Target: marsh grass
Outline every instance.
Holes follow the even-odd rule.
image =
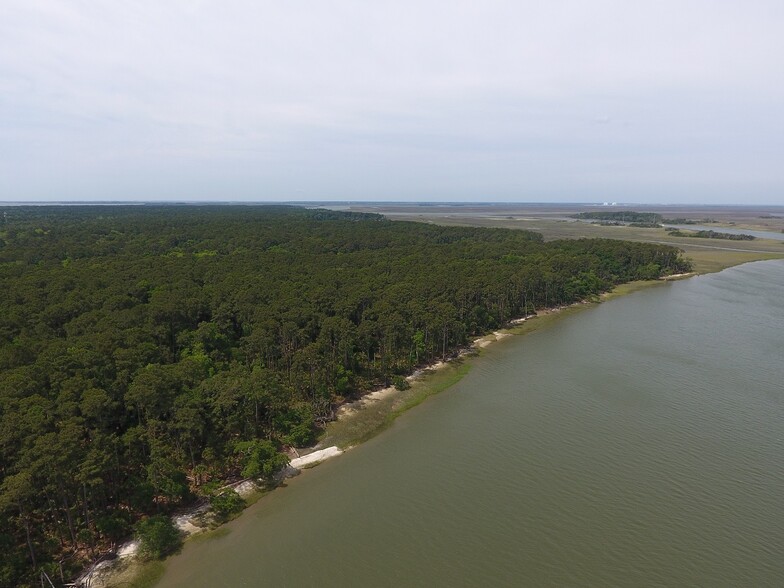
[[[197,543],[226,536],[230,533],[229,527],[222,523],[221,525],[213,529],[194,534],[187,539],[187,542],[192,543]],[[240,510],[234,518],[243,512]]]
[[[410,389],[396,392],[385,398],[365,403],[350,414],[328,424],[318,446],[326,447],[336,445],[343,449],[359,444],[373,437],[388,428],[398,416],[423,402],[428,398],[452,386],[468,373],[470,366],[463,358],[455,360],[439,370],[426,372],[419,378],[413,382]]]
[[[157,560],[142,562],[134,558],[133,562],[117,576],[113,578],[111,586],[119,588],[151,588],[155,586],[163,575],[165,570],[165,565],[163,561]]]
[[[702,249],[692,248],[685,246],[684,248],[686,257],[692,260],[694,266],[694,270],[698,273],[711,273],[720,271],[727,268],[749,262],[784,258],[784,246],[782,246],[782,253],[772,252],[761,253],[757,252],[735,251],[708,249]]]

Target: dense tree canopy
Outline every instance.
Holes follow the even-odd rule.
[[[744,241],[749,241],[757,239],[754,235],[739,233],[733,233],[719,232],[711,230],[702,230],[690,232],[686,232],[676,229],[668,229],[669,236],[686,237],[717,239]]]
[[[626,210],[615,211],[597,210],[598,211],[583,212],[572,215],[574,218],[596,220],[615,221],[629,223],[636,223],[656,225],[667,221],[660,214],[651,212],[641,212]]]
[[[388,221],[379,216],[285,207],[238,206],[7,207],[0,226],[0,476],[0,586],[32,583],[41,567],[53,578],[76,568],[97,550],[126,536],[138,520],[171,510],[218,481],[244,475],[269,478],[285,461],[281,448],[309,445],[341,401],[455,351],[474,336],[538,309],[573,302],[610,289],[615,284],[685,270],[679,251],[669,246],[604,240],[544,242],[538,234],[524,231],[449,227]]]

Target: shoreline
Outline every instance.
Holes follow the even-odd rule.
[[[534,314],[510,320],[506,326],[474,339],[445,360],[439,360],[418,369],[404,379],[411,386],[404,390],[391,386],[367,392],[357,400],[341,404],[335,411],[336,419],[327,424],[321,439],[314,446],[293,450],[296,455],[279,474],[270,489],[251,479],[242,480],[228,484],[223,488],[233,488],[246,502],[246,506],[230,520],[242,515],[244,511],[266,494],[278,488],[286,480],[339,455],[383,432],[401,415],[422,402],[459,382],[471,367],[463,360],[477,355],[491,345],[515,336],[527,335],[548,325],[554,320],[569,314],[648,287],[695,276],[697,271],[649,280],[623,283],[592,299],[540,310]],[[108,588],[115,585],[152,586],[165,571],[164,561],[142,562],[136,557],[139,545],[138,540],[134,538],[117,547],[114,558],[105,557],[87,568],[76,580],[76,584],[84,583],[92,588]],[[216,525],[207,503],[202,503],[170,517],[183,536],[183,549],[190,539],[207,539],[213,534],[219,534],[226,521]],[[367,421],[362,417],[378,416]]]

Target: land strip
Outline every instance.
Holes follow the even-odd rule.
[[[784,241],[759,238],[751,242],[737,241],[719,245],[705,243],[706,239],[691,237],[670,237],[665,228],[645,228],[626,226],[609,226],[574,220],[571,216],[579,212],[602,210],[606,207],[578,205],[535,205],[531,204],[485,205],[437,205],[419,206],[410,204],[384,205],[357,204],[349,206],[336,206],[335,209],[382,214],[393,220],[403,220],[450,226],[469,226],[531,230],[541,233],[546,241],[562,239],[601,238],[672,245],[681,248],[692,261],[696,273],[710,273],[747,262],[784,258]],[[684,218],[699,222],[707,217],[717,222],[711,226],[765,231],[778,233],[784,230],[784,207],[759,208],[755,207],[663,207],[646,207],[640,210],[660,213],[667,217]],[[618,208],[607,207],[611,211]]]

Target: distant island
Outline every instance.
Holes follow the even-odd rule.
[[[601,211],[583,212],[571,215],[574,219],[603,221],[608,223],[623,224],[640,228],[660,228],[665,224],[670,224],[691,225],[716,223],[713,218],[705,218],[698,220],[687,218],[664,218],[661,214],[650,212],[623,211]]]
[[[756,239],[756,237],[749,234],[735,233],[727,233],[710,230],[691,231],[687,232],[672,228],[668,228],[667,231],[669,236],[684,237],[689,237],[715,239],[720,239],[738,241],[751,241]]]
[[[651,212],[640,212],[623,210],[621,211],[602,211],[582,212],[572,215],[572,218],[585,220],[612,221],[620,223],[636,223],[645,225],[658,226],[662,223],[663,219],[660,214]]]

